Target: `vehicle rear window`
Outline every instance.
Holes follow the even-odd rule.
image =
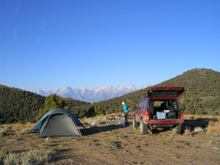
[[[151,101],[151,106],[155,111],[155,109],[168,110],[179,110],[180,108],[179,102],[176,100],[155,100]]]

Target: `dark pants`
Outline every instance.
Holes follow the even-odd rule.
[[[128,112],[124,112],[124,118],[125,124],[127,127],[128,123]]]

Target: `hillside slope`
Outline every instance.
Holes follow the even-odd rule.
[[[161,86],[183,86],[186,90],[184,94],[181,98],[181,102],[186,113],[201,114],[220,115],[220,72],[214,71],[210,69],[192,69],[192,70],[185,72],[182,74],[164,82],[156,85]],[[131,110],[133,110],[142,98],[147,95],[146,89],[142,89],[144,90],[137,91],[124,96],[99,103],[94,105],[94,110],[97,111],[109,111],[109,112],[121,110],[121,103],[123,100],[127,100]]]
[[[12,88],[2,85],[0,85],[0,123],[24,122],[30,122],[35,120],[39,113],[40,109],[43,109],[45,105],[45,97],[26,91],[20,89]],[[73,113],[79,117],[81,117],[88,113],[88,109],[90,108],[90,104],[86,102],[76,100],[67,98],[64,98],[66,99],[60,98],[64,100],[64,108],[68,109],[73,112]]]
[[[20,121],[24,122],[27,121],[32,121],[37,114],[39,109],[43,107],[44,105],[44,97],[34,94],[30,92],[14,88],[10,88],[6,86],[2,85],[0,85],[0,123],[6,123]]]
[[[182,103],[186,112],[196,114],[205,114],[216,115],[220,115],[220,72],[215,71],[210,69],[193,69],[178,76],[174,78],[159,84],[161,86],[167,86],[171,85],[178,86],[184,86],[186,90],[186,91],[182,97],[181,100]]]
[[[195,69],[188,71],[183,73],[183,74],[164,82],[158,85],[165,86],[175,85],[178,86],[184,86],[186,90],[186,94],[189,95],[198,95],[199,97],[206,96],[219,96],[220,94],[220,72],[214,71],[210,69]]]
[[[65,106],[64,108],[70,111],[78,117],[80,118],[86,116],[94,114],[92,113],[94,112],[90,112],[90,110],[91,104],[87,102],[83,101],[76,100],[71,98],[64,98],[65,102]]]

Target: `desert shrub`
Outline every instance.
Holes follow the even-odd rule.
[[[47,97],[46,96],[45,103],[45,107],[39,110],[39,113],[36,119],[37,120],[38,120],[51,109],[56,108],[63,108],[69,110],[79,118],[81,118],[87,116],[91,116],[92,114],[92,110],[90,108],[90,104],[82,101],[75,100],[69,99],[65,99],[55,95],[56,94],[54,94]]]
[[[113,149],[120,149],[122,146],[122,142],[118,141],[108,140],[103,142],[105,143],[104,144],[109,147]]]
[[[45,107],[39,110],[39,113],[36,119],[38,120],[46,113],[51,109],[56,108],[63,108],[65,105],[65,100],[63,98],[59,97],[54,94],[51,95],[47,97],[46,96],[45,103]]]
[[[4,162],[3,161],[6,156],[9,152],[5,147],[1,148],[0,149],[0,164]]]
[[[48,153],[41,154],[38,150],[34,149],[32,149],[26,152],[20,153],[9,153],[5,156],[4,160],[4,164],[7,165],[31,165],[35,164],[35,165],[39,164],[43,164],[49,161],[49,158],[51,153],[46,152]]]
[[[44,143],[45,146],[49,146],[52,142],[52,139],[48,137],[49,138],[45,138]]]
[[[16,132],[15,130],[15,136],[13,140],[15,141],[19,141],[22,140],[22,136],[21,132],[17,130]]]
[[[31,133],[32,128],[25,128],[20,131],[21,135],[23,135]]]
[[[8,136],[11,131],[11,128],[9,127],[4,127],[0,129],[0,138],[7,136]]]
[[[212,122],[208,125],[207,132],[209,135],[219,137],[220,135],[220,121],[216,121],[218,122]]]

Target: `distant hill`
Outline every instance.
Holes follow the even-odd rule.
[[[186,90],[181,99],[182,106],[186,113],[201,114],[220,115],[220,72],[215,71],[210,69],[193,69],[164,82],[156,85],[161,86],[183,86]],[[2,85],[0,85],[0,123],[22,121],[20,122],[33,121],[38,114],[40,109],[44,108],[45,101],[45,97],[29,92],[20,89],[12,88]],[[105,101],[94,104],[89,104],[89,103],[72,99],[65,99],[65,108],[70,110],[79,117],[82,117],[86,115],[97,114],[102,114],[122,111],[121,102],[126,99],[128,103],[131,110],[135,109],[139,101],[147,95],[147,89],[143,89],[138,91],[119,97]]]
[[[87,102],[83,101],[76,100],[71,98],[64,98],[65,102],[65,109],[68,109],[69,110],[78,117],[80,118],[88,115],[93,115],[93,112],[90,112],[90,110],[91,104]]]
[[[186,90],[184,94],[181,98],[181,102],[186,113],[201,114],[220,115],[220,72],[215,71],[210,69],[192,69],[192,70],[185,72],[182,74],[164,82],[156,85],[159,86],[183,86]],[[124,96],[113,99],[95,104],[94,107],[95,111],[109,111],[109,112],[121,110],[121,103],[123,100],[127,100],[130,106],[131,110],[135,108],[137,104],[143,97],[147,95],[146,88],[129,94]]]
[[[174,78],[159,84],[161,86],[167,86],[171,85],[178,86],[184,86],[186,90],[186,91],[181,99],[181,101],[183,105],[186,112],[196,114],[205,114],[216,115],[220,115],[220,72],[215,71],[210,69],[193,69],[178,76]]]
[[[30,92],[14,88],[10,88],[6,86],[2,85],[0,85],[0,123],[7,123],[19,121],[23,122],[28,121],[32,121],[37,114],[39,109],[43,107],[44,105],[44,97],[34,94]]]
[[[2,87],[9,88],[7,86],[3,85],[0,84],[0,88],[4,88]]]
[[[45,101],[45,97],[26,91],[19,89],[15,88],[11,88],[4,85],[0,85],[0,123],[24,122],[29,122],[34,121],[39,112],[40,109],[44,108]],[[89,107],[90,109],[90,104],[85,102],[67,98],[65,98],[65,108],[70,110],[76,114],[77,116],[81,117],[87,114]]]
[[[192,69],[192,70],[185,72],[182,74],[176,77],[164,82],[158,85],[165,86],[173,85],[178,86],[184,86],[186,90],[186,95],[196,95],[200,97],[205,96],[219,96],[220,94],[220,72],[215,71],[210,69]]]

